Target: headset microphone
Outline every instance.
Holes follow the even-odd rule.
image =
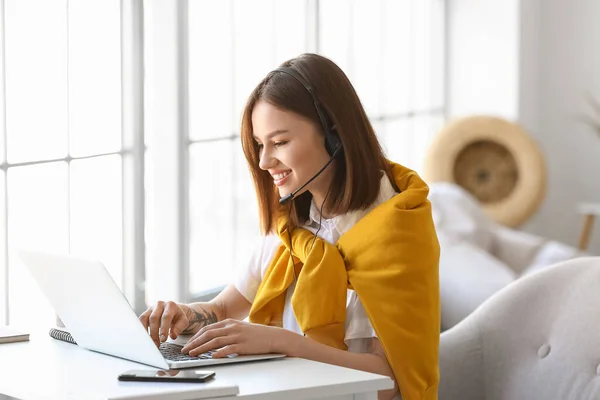
[[[325,170],[331,163],[341,148],[341,145],[335,149],[329,160],[315,175],[304,184],[297,189],[291,193],[283,197],[279,200],[279,204],[284,205],[290,200],[294,198],[294,196],[308,185],[315,179],[322,174]]]
[[[312,86],[307,83],[300,74],[300,73],[293,69],[288,67],[276,68],[273,72],[282,72],[296,79],[307,91],[310,95],[312,99],[324,132],[325,138],[325,147],[329,155],[331,156],[329,160],[313,177],[300,187],[291,193],[283,197],[279,200],[279,204],[284,205],[315,179],[322,174],[331,163],[342,148],[342,144],[338,136],[336,135],[334,127],[330,128],[326,118],[325,113],[320,106],[316,96],[315,95]]]

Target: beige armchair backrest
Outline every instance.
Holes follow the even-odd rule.
[[[524,277],[510,284],[487,300],[476,310],[458,324],[441,335],[440,344],[440,400],[567,400],[600,399],[600,257],[569,260]]]

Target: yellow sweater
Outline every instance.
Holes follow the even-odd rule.
[[[397,164],[391,163],[393,176],[400,193],[371,211],[340,238],[336,246],[318,238],[311,248],[314,234],[305,229],[297,228],[292,231],[292,248],[298,276],[297,285],[291,300],[294,313],[302,330],[309,338],[345,351],[344,334],[347,288],[355,290],[361,301],[383,347],[400,389],[403,400],[423,399],[428,400],[436,399],[439,379],[438,364],[438,349],[440,328],[439,279],[438,271],[439,246],[431,214],[431,205],[427,198],[429,188],[415,172]],[[294,280],[294,272],[289,261],[289,240],[287,230],[287,217],[278,219],[278,233],[282,243],[265,274],[250,312],[250,321],[267,325],[281,326],[286,290]]]

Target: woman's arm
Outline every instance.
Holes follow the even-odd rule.
[[[292,357],[298,357],[340,366],[388,376],[395,382],[394,389],[379,392],[378,396],[378,400],[391,399],[398,393],[398,387],[391,367],[388,362],[380,342],[376,337],[371,339],[370,353],[354,353],[334,348],[323,344],[303,336],[290,332],[289,338],[285,342],[278,345],[282,351],[278,351],[286,354]]]
[[[179,304],[172,301],[158,301],[155,306],[149,308],[138,317],[150,335],[157,347],[170,336],[173,340],[181,334],[194,334],[204,327],[229,318],[243,319],[247,316],[251,306],[250,302],[232,285],[229,285],[212,301],[204,303]]]
[[[228,319],[232,319],[241,320],[247,317],[251,307],[251,303],[240,293],[234,285],[229,285],[210,302],[199,302],[186,304],[183,309],[189,321],[189,326],[181,333],[186,334],[195,334],[201,328],[207,325]]]
[[[388,376],[394,381],[394,376],[378,338],[372,338],[370,353],[359,354],[333,348],[283,328],[250,323],[232,319],[224,320],[201,328],[188,342],[182,349],[183,353],[196,356],[207,351],[215,351],[212,356],[217,359],[233,354],[250,354],[281,353],[293,357],[298,357],[331,364],[365,371]],[[379,399],[390,399],[398,392],[397,385],[392,389],[379,392]]]

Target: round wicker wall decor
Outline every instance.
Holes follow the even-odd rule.
[[[451,122],[436,136],[426,156],[424,177],[430,182],[443,181],[456,183],[477,198],[488,215],[501,224],[512,227],[520,225],[534,214],[544,198],[546,191],[547,172],[543,155],[535,143],[521,127],[504,119],[488,116],[471,116]]]

